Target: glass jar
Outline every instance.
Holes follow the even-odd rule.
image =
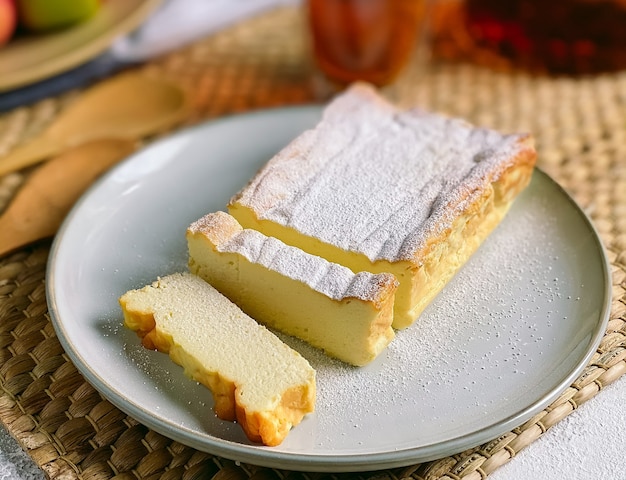
[[[323,73],[332,81],[344,85],[357,80],[363,80],[378,86],[382,86],[392,82],[408,62],[415,48],[424,14],[425,0],[307,0],[308,18],[311,35],[312,50],[316,63]]]

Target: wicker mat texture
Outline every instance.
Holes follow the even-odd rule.
[[[626,73],[576,79],[540,77],[494,70],[465,63],[416,59],[403,78],[383,92],[395,101],[467,118],[472,122],[505,130],[527,130],[536,134],[540,167],[559,182],[589,214],[605,242],[613,269],[613,301],[609,327],[597,352],[582,374],[553,404],[521,426],[489,443],[441,460],[388,471],[337,475],[298,473],[237,464],[184,446],[148,429],[103,399],[82,377],[61,348],[48,317],[44,284],[50,241],[44,241],[0,258],[0,420],[50,478],[107,479],[212,479],[217,480],[307,478],[391,478],[474,480],[484,478],[626,371]],[[191,124],[225,114],[281,105],[307,103],[318,99],[307,54],[300,11],[289,8],[268,12],[142,67],[147,73],[169,77],[190,91],[194,108],[185,122]],[[58,112],[81,95],[78,90],[0,115],[0,155],[30,138],[55,118]],[[5,207],[28,174],[28,170],[0,178],[0,210]]]

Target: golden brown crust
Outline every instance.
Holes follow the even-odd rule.
[[[410,325],[451,278],[462,265],[466,262],[504,217],[516,196],[529,184],[534,168],[536,155],[529,138],[527,141],[528,147],[520,151],[505,170],[492,180],[454,220],[450,226],[444,229],[435,237],[430,238],[423,248],[416,253],[412,263],[412,273],[409,302],[411,306],[409,315],[394,319],[394,328],[404,328]]]
[[[471,194],[477,195],[473,202],[468,202],[465,208],[457,214],[455,219],[450,226],[441,229],[439,235],[429,238],[422,249],[415,251],[412,262],[416,267],[424,264],[424,258],[439,244],[445,241],[458,226],[458,220],[464,220],[473,219],[475,223],[479,223],[481,218],[485,217],[489,210],[490,201],[499,207],[509,205],[522,190],[529,184],[536,161],[536,152],[531,146],[532,140],[527,136],[519,143],[530,146],[520,151],[516,156],[512,158],[508,166],[504,171],[492,172],[492,178],[485,178],[484,187],[480,192],[467,192],[465,196],[461,197],[457,203],[464,203]],[[450,205],[451,209],[457,205]],[[469,231],[467,237],[473,232]]]
[[[300,422],[299,415],[295,414],[302,405],[310,404],[314,398],[315,394],[314,390],[303,391],[302,389],[291,389],[283,393],[282,400],[275,413],[269,414],[262,412],[248,412],[237,403],[236,406],[236,419],[241,425],[249,439],[253,441],[260,442],[268,446],[275,446],[279,445],[294,425]]]
[[[194,222],[187,228],[186,236],[202,237],[206,237],[210,244],[219,245],[224,243],[243,230],[241,226],[233,217],[222,211],[218,211],[208,215],[205,215]]]

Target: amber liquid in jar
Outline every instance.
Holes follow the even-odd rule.
[[[312,48],[316,63],[328,78],[340,84],[346,84],[358,80],[364,80],[379,86],[391,83],[408,62],[415,48],[419,30],[419,24],[423,14],[423,0],[308,0],[308,17],[311,34]]]
[[[477,44],[512,60],[521,66],[553,73],[570,74],[581,74],[614,71],[626,68],[626,3],[622,0],[466,0],[465,9],[467,26],[470,34]]]

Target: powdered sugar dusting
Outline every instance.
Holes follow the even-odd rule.
[[[306,284],[315,290],[335,300],[341,300],[345,298],[358,298],[365,301],[379,301],[384,292],[397,283],[394,276],[390,274],[374,274],[367,272],[354,273],[347,268],[330,262],[320,257],[308,254],[297,248],[289,246],[274,238],[265,236],[254,230],[245,229],[232,236],[229,240],[217,246],[220,252],[235,252],[243,256],[251,262],[258,263],[287,277]]]
[[[522,148],[522,135],[504,135],[488,129],[476,128],[462,121],[416,110],[399,111],[379,97],[367,87],[358,85],[340,96],[326,109],[322,120],[315,129],[305,132],[269,162],[237,198],[239,202],[252,208],[259,218],[283,224],[343,249],[363,253],[372,261],[383,259],[391,261],[412,258],[428,237],[449,226],[453,218],[508,166],[513,156]]]

